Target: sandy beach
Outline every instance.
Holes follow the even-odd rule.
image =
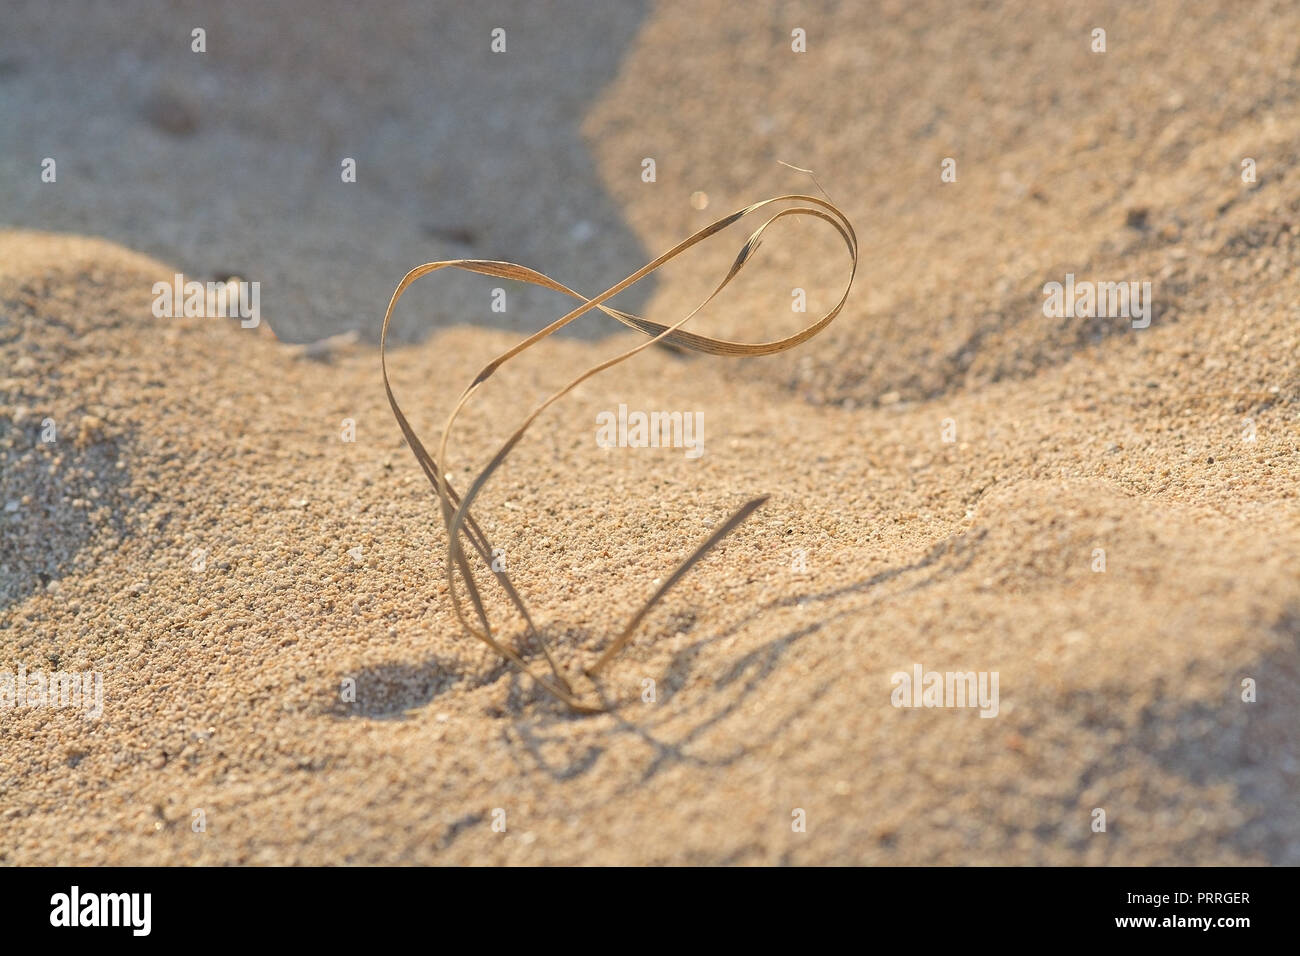
[[[384,4],[382,16],[347,4],[151,4],[130,0],[107,8],[11,3],[0,55],[0,670],[0,864],[965,864],[1036,865],[1300,864],[1300,316],[1300,11],[1285,3],[1008,3],[736,4]],[[436,498],[395,424],[380,377],[378,331],[394,285],[419,263],[454,258],[508,259],[594,296],[712,221],[763,198],[824,191],[855,226],[861,254],[848,306],[820,336],[771,358],[729,358],[653,348],[580,386],[530,428],[473,509],[565,667],[587,667],[677,564],[746,499],[772,497],[665,596],[600,680],[609,711],[579,715],[460,630],[443,574],[447,541]],[[395,394],[427,445],[483,363],[570,308],[564,296],[486,277],[439,273],[419,281],[398,306],[387,360]],[[776,223],[749,268],[687,328],[750,343],[790,335],[832,306],[848,273],[843,243],[824,222]],[[462,488],[548,393],[643,337],[594,312],[512,360],[466,406],[443,465]],[[671,324],[714,289],[756,223],[746,219],[616,298],[617,306]],[[622,408],[699,414],[698,448],[600,447],[598,417]],[[157,314],[157,282],[257,281],[259,319]],[[103,707],[5,704],[3,674],[100,674]],[[1133,288],[1132,315],[1045,314],[1049,285]],[[931,706],[899,691],[929,673],[971,675],[995,700]]]

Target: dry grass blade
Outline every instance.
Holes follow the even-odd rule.
[[[552,673],[539,675],[515,650],[496,639],[463,540],[467,539],[473,553],[490,569],[491,544],[469,511],[479,492],[541,413],[589,378],[657,343],[667,342],[686,349],[717,355],[742,356],[773,354],[797,346],[825,328],[842,310],[851,288],[858,260],[857,238],[845,215],[831,202],[804,195],[788,195],[758,202],[710,224],[596,297],[590,299],[528,267],[501,261],[461,259],[427,263],[410,271],[397,286],[390,300],[381,329],[380,356],[385,390],[396,421],[437,496],[448,537],[445,571],[455,613],[465,632],[478,638],[547,690],[579,711],[592,712],[603,709],[578,697],[505,570],[491,572],[522,616],[528,633],[541,648]],[[580,302],[573,310],[493,359],[470,381],[447,418],[435,456],[430,454],[413,430],[393,394],[386,362],[386,342],[392,316],[403,293],[418,279],[447,267],[537,285],[568,295]],[[761,343],[735,342],[685,331],[681,328],[714,299],[753,258],[769,225],[788,216],[809,216],[831,224],[844,241],[851,261],[848,279],[837,304],[820,319],[787,338]],[[532,410],[461,496],[453,489],[439,463],[445,461],[448,442],[457,417],[477,389],[505,362],[595,308],[650,337],[645,342],[595,365],[565,385]],[[725,277],[697,307],[670,327],[608,306],[604,303],[696,245],[752,213],[785,201],[799,204],[775,211],[745,242]],[[594,676],[625,646],[642,620],[677,581],[767,499],[765,495],[748,501],[720,526],[688,557],[684,559],[586,673]],[[469,599],[477,627],[466,613],[460,592],[462,587]]]

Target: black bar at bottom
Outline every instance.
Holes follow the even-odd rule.
[[[667,941],[736,941],[781,929],[823,938],[839,930],[863,941],[889,929],[935,942],[1001,943],[1044,939],[1131,938],[1140,942],[1203,939],[1217,946],[1279,933],[1288,922],[1281,909],[1293,874],[1279,869],[833,869],[773,872],[698,870],[561,870],[544,873],[521,869],[307,869],[13,868],[0,871],[0,922],[6,947],[24,940],[92,942],[98,940],[228,943],[241,942],[342,945],[421,936],[435,946],[468,931],[494,947],[513,931],[535,943],[547,938],[576,944],[595,929],[607,943],[656,946]]]

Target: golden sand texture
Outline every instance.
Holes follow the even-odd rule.
[[[186,266],[120,225],[114,241],[26,229],[0,231],[0,669],[102,671],[104,715],[48,707],[0,710],[0,862],[11,864],[527,863],[1300,864],[1300,502],[1300,283],[1293,268],[1299,233],[1300,14],[1285,4],[1102,5],[1051,16],[1029,2],[987,10],[917,2],[827,13],[794,4],[739,18],[730,4],[665,5],[644,11],[616,70],[579,125],[610,203],[646,250],[612,282],[711,220],[755,200],[811,187],[777,159],[809,167],[858,228],[863,260],[848,308],[824,334],[783,356],[736,361],[651,350],[582,386],[533,426],[475,510],[567,667],[590,662],[675,564],[747,497],[773,497],[671,592],[602,679],[614,709],[578,717],[458,631],[441,569],[446,546],[433,494],[399,435],[383,393],[373,337],[393,283],[437,248],[385,253],[382,294],[351,320],[265,310],[264,322],[302,342],[357,326],[364,338],[312,358],[231,319],[153,317],[151,287]],[[492,281],[448,293],[478,310],[444,317],[437,278],[401,313],[407,344],[389,354],[395,392],[428,442],[472,374],[519,334],[478,324]],[[754,271],[699,317],[700,331],[752,341],[795,330],[790,287],[806,287],[812,315],[837,291],[844,259],[826,230],[800,224],[766,238]],[[548,339],[504,368],[463,414],[447,467],[462,487],[537,400],[636,336]],[[1045,318],[1042,286],[1065,277],[1152,282],[1156,314],[1146,330],[1119,319]],[[619,407],[703,411],[705,453],[596,447],[595,415]],[[999,672],[999,713],[892,706],[892,675],[924,669]],[[648,312],[670,322],[715,284],[744,237],[731,230],[657,278]],[[354,295],[303,247],[294,250],[322,297]],[[565,275],[575,251],[536,262],[490,243],[477,251]],[[562,313],[558,296],[509,317],[533,329]],[[483,215],[504,215],[518,182],[500,184]],[[515,219],[531,250],[557,225]],[[1109,25],[1107,54],[1088,52],[1092,24]],[[644,155],[661,156],[657,183],[639,180]],[[788,51],[793,25],[808,29],[809,53]],[[957,182],[939,183],[940,160],[957,157]],[[1258,183],[1241,182],[1242,157],[1258,160]]]

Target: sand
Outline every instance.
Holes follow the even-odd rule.
[[[484,7],[464,16],[395,4],[386,18],[209,16],[209,59],[194,68],[185,41],[201,12],[71,14],[19,3],[0,56],[5,210],[0,238],[0,669],[102,673],[103,715],[58,707],[0,707],[0,862],[11,864],[1300,864],[1300,502],[1300,284],[1292,268],[1300,207],[1300,14],[1284,4],[1091,4],[1052,14],[1029,2],[953,10],[946,2],[881,3],[871,11],[786,3],[744,12],[721,2],[537,14]],[[670,592],[603,680],[611,711],[578,716],[458,630],[442,571],[445,539],[432,492],[401,438],[382,391],[375,337],[392,286],[419,261],[468,255],[514,260],[594,294],[711,220],[755,200],[817,187],[778,160],[809,168],[857,227],[863,254],[850,305],[826,332],[791,353],[747,361],[651,350],[588,383],[540,419],[487,489],[477,515],[567,666],[589,664],[678,561],[749,496],[772,499]],[[481,363],[564,310],[559,297],[509,289],[506,313],[491,311],[493,280],[436,275],[403,300],[390,367],[399,399],[428,443]],[[846,264],[827,229],[774,226],[755,263],[692,327],[750,341],[794,332],[791,289],[806,289],[810,316],[832,304]],[[445,466],[462,487],[548,390],[639,339],[602,317],[516,358],[465,412]],[[154,317],[152,287],[179,272],[203,280],[232,273],[264,283],[261,327],[231,319]],[[735,228],[676,262],[624,303],[671,322],[713,287],[745,237]],[[1147,329],[1120,318],[1046,318],[1043,284],[1078,279],[1151,282],[1155,309]],[[597,447],[596,414],[619,407],[702,412],[705,451]],[[894,674],[923,670],[998,673],[997,716],[968,707],[894,707]],[[504,64],[482,52],[498,20],[510,35]],[[305,355],[295,346],[352,330],[359,338]],[[338,157],[359,154],[357,184],[338,182]],[[45,155],[60,158],[57,184],[38,181]],[[1107,28],[1107,53],[1089,51],[1093,27]],[[807,30],[808,53],[789,51],[793,27]],[[957,182],[939,181],[944,157],[957,159]]]

